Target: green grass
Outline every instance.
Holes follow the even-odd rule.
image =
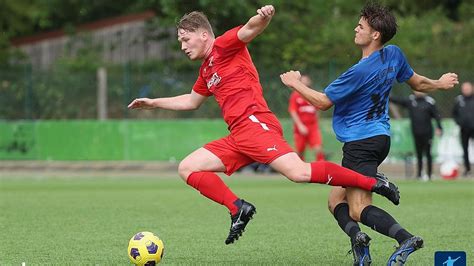
[[[350,248],[347,236],[341,231],[327,209],[326,204],[329,187],[310,184],[294,184],[282,178],[252,178],[236,176],[225,180],[236,194],[256,205],[258,213],[249,225],[243,237],[235,245],[226,246],[223,241],[227,235],[230,218],[225,208],[208,200],[176,178],[45,178],[41,179],[25,178],[0,178],[0,265],[21,265],[22,261],[29,265],[47,264],[60,265],[130,265],[126,252],[128,241],[138,231],[152,231],[159,235],[165,243],[165,253],[163,264],[220,264],[351,265],[352,255],[345,255]],[[433,265],[434,252],[440,250],[466,251],[468,265],[474,265],[474,183],[470,181],[420,183],[407,181],[399,181],[402,197],[401,206],[394,206],[382,198],[375,196],[375,204],[390,212],[406,229],[425,238],[425,248],[411,255],[408,265]],[[371,250],[374,265],[384,265],[396,242],[363,226],[361,227],[372,237]]]

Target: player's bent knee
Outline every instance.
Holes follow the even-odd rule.
[[[186,162],[188,161],[185,160],[181,161],[178,167],[178,173],[182,179],[186,182],[189,175],[193,172],[191,164],[190,164]]]
[[[330,197],[328,200],[328,210],[332,213],[334,213],[334,210],[337,205],[341,203],[341,202],[336,201]]]
[[[288,179],[296,183],[308,183],[309,181],[309,177],[305,175],[302,171],[291,171],[285,175]]]
[[[335,206],[334,207],[330,200],[329,199],[327,203],[329,204],[327,206],[329,211],[333,214],[334,214],[334,210]]]
[[[351,208],[350,206],[349,213],[350,217],[355,221],[360,222],[360,219],[361,211],[363,211],[359,208]]]

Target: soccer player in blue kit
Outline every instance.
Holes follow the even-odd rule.
[[[360,19],[355,29],[355,44],[362,49],[362,57],[359,62],[351,67],[328,86],[323,93],[310,89],[300,81],[300,71],[290,71],[282,74],[280,78],[285,85],[298,92],[312,104],[322,110],[327,110],[334,105],[333,128],[339,141],[344,142],[342,165],[359,173],[370,176],[376,175],[378,167],[386,157],[390,148],[390,128],[388,112],[389,96],[394,81],[405,82],[415,91],[428,92],[438,89],[446,90],[454,87],[458,82],[457,74],[447,72],[436,81],[415,73],[408,63],[400,48],[394,45],[383,46],[396,34],[397,28],[396,19],[388,9],[375,3],[367,3],[361,11]],[[371,193],[357,188],[334,187],[329,195],[328,206],[343,231],[350,237],[352,250],[354,257],[354,265],[370,265],[371,261],[369,246],[370,237],[359,228],[359,222],[386,236],[396,240],[400,245],[388,259],[388,265],[403,265],[410,254],[423,246],[423,239],[408,232],[387,212],[373,205]]]

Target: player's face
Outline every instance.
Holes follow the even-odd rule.
[[[355,32],[355,37],[354,41],[356,45],[361,46],[368,46],[373,40],[373,35],[374,31],[369,25],[365,18],[361,17],[358,23],[358,24],[354,30]]]
[[[469,96],[473,94],[473,85],[471,83],[465,82],[467,83],[463,83],[461,87],[461,91],[464,96]]]
[[[301,81],[305,86],[310,87],[311,87],[312,84],[311,80],[308,76],[304,75],[302,76],[301,77]]]
[[[182,29],[178,29],[178,40],[181,44],[181,50],[192,60],[197,60],[205,58],[205,39],[203,35],[203,31],[199,29],[193,32]]]

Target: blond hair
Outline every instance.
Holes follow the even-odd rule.
[[[176,26],[178,30],[181,29],[191,32],[195,32],[199,29],[203,29],[207,31],[213,36],[214,36],[213,30],[211,25],[207,17],[204,13],[197,11],[193,11],[193,12],[183,15],[183,16],[179,21]]]

